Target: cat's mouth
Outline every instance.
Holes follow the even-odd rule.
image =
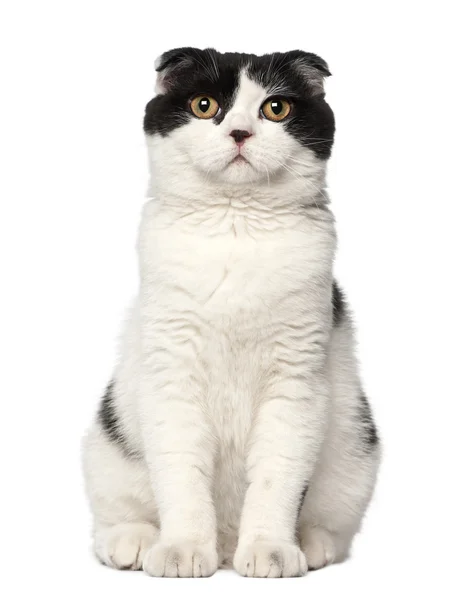
[[[230,164],[248,164],[250,165],[249,161],[241,154],[239,153],[231,160]]]

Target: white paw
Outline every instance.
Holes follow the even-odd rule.
[[[117,525],[97,531],[95,535],[95,552],[97,556],[104,564],[117,569],[126,569],[137,570],[141,569],[144,556],[147,550],[151,547],[158,537],[158,530],[152,525],[145,523],[127,523]]]
[[[302,549],[306,557],[309,570],[316,570],[333,563],[336,557],[335,541],[329,532],[322,528],[314,527],[305,531],[302,540]]]
[[[307,571],[307,566],[305,557],[298,546],[292,544],[280,542],[255,542],[251,544],[238,545],[233,563],[236,571],[243,576],[252,577],[295,577],[304,575]]]
[[[159,577],[206,577],[210,576],[216,572],[218,565],[218,558],[216,548],[214,543],[202,545],[187,542],[171,545],[159,543],[151,547],[145,555],[143,563],[143,568],[146,573],[152,576]]]

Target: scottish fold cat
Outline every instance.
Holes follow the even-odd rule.
[[[138,243],[140,278],[139,294],[125,328],[120,357],[95,420],[84,440],[84,471],[94,522],[94,549],[101,562],[118,569],[142,569],[151,576],[192,577],[211,576],[219,566],[233,565],[239,574],[252,577],[293,577],[346,558],[371,497],[380,459],[380,445],[372,414],[358,375],[353,326],[342,291],[332,277],[337,236],[326,190],[326,166],[334,140],[334,116],[325,99],[324,79],[330,74],[326,63],[316,55],[300,51],[259,56],[182,47],[165,53],[157,60],[156,96],[147,105],[144,120],[151,174],[149,198],[143,212]]]

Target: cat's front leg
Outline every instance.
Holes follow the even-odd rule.
[[[187,325],[185,315],[176,315],[159,308],[151,319],[144,320],[140,401],[140,413],[145,451],[160,519],[160,539],[146,554],[143,564],[144,571],[153,576],[178,577],[203,577],[212,575],[217,570],[216,529],[216,519],[211,490],[215,449],[215,441],[203,410],[204,382],[196,353],[199,342],[192,337],[196,329],[196,324]]]
[[[328,392],[325,377],[320,369],[296,378],[286,377],[270,385],[271,390],[261,405],[254,428],[248,459],[247,470],[249,485],[246,495],[242,513],[238,546],[234,558],[234,567],[242,575],[252,577],[291,577],[303,575],[307,570],[307,563],[297,541],[296,529],[299,510],[317,459],[325,431]]]

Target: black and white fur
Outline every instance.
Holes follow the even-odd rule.
[[[220,565],[231,564],[242,575],[261,577],[297,576],[345,558],[371,498],[380,458],[379,439],[358,374],[353,327],[343,295],[332,274],[336,243],[335,227],[325,188],[326,163],[333,143],[334,117],[324,97],[323,80],[329,73],[326,63],[317,56],[300,51],[260,56],[184,48],[164,53],[157,62],[157,96],[147,104],[144,122],[151,170],[150,199],[145,206],[139,236],[140,291],[125,330],[120,358],[96,419],[84,441],[84,471],[94,519],[95,552],[102,562],[116,568],[142,569],[152,576],[188,577],[212,575]],[[261,108],[266,99],[277,96],[291,100],[291,115],[280,123],[262,118]],[[215,97],[221,109],[211,120],[197,119],[188,104],[197,93]],[[251,134],[239,148],[230,133],[237,129]]]

